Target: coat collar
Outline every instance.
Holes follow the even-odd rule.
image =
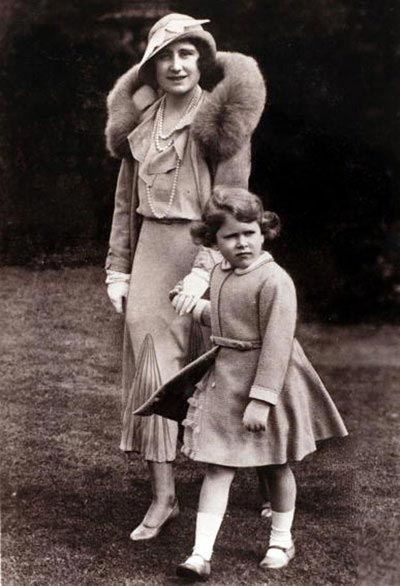
[[[191,131],[203,153],[215,162],[228,159],[238,152],[247,138],[251,135],[258,123],[265,105],[266,95],[265,82],[256,62],[253,58],[239,53],[217,52],[217,63],[222,72],[222,78],[206,96],[203,102],[197,110],[191,125]],[[106,130],[107,147],[112,155],[119,158],[127,155],[127,138],[146,114],[147,108],[152,107],[159,96],[147,86],[142,86],[138,76],[138,67],[136,64],[119,79],[108,97],[108,120]]]
[[[220,266],[222,270],[227,271],[231,271],[238,275],[243,275],[253,271],[254,270],[263,265],[274,260],[271,254],[265,251],[263,251],[257,259],[248,267],[243,269],[237,268],[233,268],[231,264],[225,259],[223,259]]]

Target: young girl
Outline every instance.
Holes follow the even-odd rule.
[[[271,240],[278,235],[280,228],[279,216],[271,212],[265,212],[258,197],[241,188],[219,187],[214,192],[205,210],[202,222],[191,229],[194,240],[207,246],[217,246],[224,260],[214,268],[211,280],[210,301],[199,300],[193,311],[193,316],[204,324],[212,324],[212,342],[220,347],[214,365],[198,385],[183,423],[185,427],[183,452],[193,460],[209,463],[201,490],[197,517],[195,542],[192,555],[177,568],[177,575],[194,580],[208,578],[213,548],[227,505],[231,483],[237,467],[260,467],[268,482],[272,509],[272,528],[266,554],[259,566],[274,569],[286,567],[295,554],[291,530],[295,510],[296,484],[289,462],[302,460],[306,455],[316,450],[316,441],[347,434],[344,424],[333,402],[295,337],[296,313],[296,292],[291,278],[262,247],[265,240]],[[184,295],[178,294],[172,300],[177,313],[187,312]]]

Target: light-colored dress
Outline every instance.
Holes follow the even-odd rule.
[[[207,313],[211,312],[211,323],[214,342],[221,347],[212,368],[198,384],[183,423],[185,427],[183,452],[193,460],[235,467],[259,466],[285,463],[301,459],[316,449],[316,442],[323,439],[345,436],[348,432],[328,392],[295,337],[296,313],[296,294],[292,280],[268,253],[264,253],[247,269],[232,269],[223,262],[215,267],[211,280],[210,304],[203,309],[203,320],[207,323]],[[246,430],[242,422],[245,409],[251,399],[258,399],[271,404],[266,430],[254,433]]]

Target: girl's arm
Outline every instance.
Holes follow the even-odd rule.
[[[279,272],[272,274],[264,284],[261,290],[259,299],[260,329],[264,333],[262,346],[255,378],[249,394],[250,399],[255,399],[275,406],[284,383],[292,350],[296,324],[297,305],[295,288],[292,279],[281,268]]]
[[[211,328],[211,304],[209,300],[205,299],[200,299],[197,303],[193,310],[193,319],[198,322],[202,325]]]

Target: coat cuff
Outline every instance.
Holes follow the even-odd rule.
[[[106,284],[117,283],[128,283],[129,285],[130,279],[130,274],[123,273],[107,269],[106,272],[107,273],[106,280]]]
[[[121,273],[130,274],[131,267],[129,261],[123,258],[114,256],[114,255],[109,253],[106,259],[105,269]]]
[[[249,398],[258,400],[263,401],[272,405],[276,404],[278,399],[279,393],[275,390],[257,385],[252,385],[249,395]]]

